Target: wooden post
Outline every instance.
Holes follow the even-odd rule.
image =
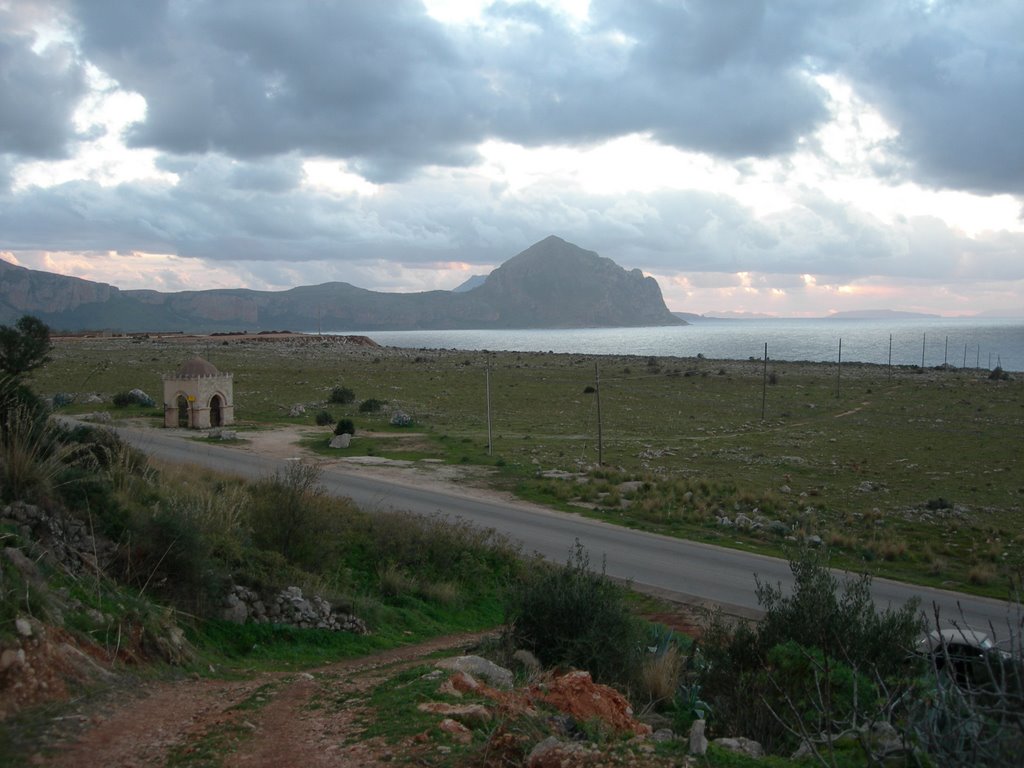
[[[600,396],[600,384],[598,363],[595,360],[595,393],[597,409],[597,419],[598,465],[603,466],[603,451],[602,428],[601,403]]]
[[[922,349],[921,368],[923,369],[925,366],[925,351],[926,337],[926,333],[923,333],[922,345]]]
[[[489,379],[489,365],[485,369],[485,382],[486,404],[487,426],[487,455],[490,456],[492,452],[492,428]]]
[[[948,362],[948,334],[945,338],[944,355],[943,368],[946,369]]]
[[[965,341],[964,349],[963,364],[961,368],[966,369],[967,348],[967,344]]]

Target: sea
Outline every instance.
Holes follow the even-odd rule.
[[[487,330],[341,331],[333,333],[365,335],[383,346],[416,349],[445,349],[570,353],[581,354],[695,357],[701,355],[710,359],[762,359],[766,352],[769,359],[786,361],[855,362],[932,367],[943,365],[990,370],[998,366],[1007,371],[1024,372],[1024,319],[964,318],[836,319],[703,319],[684,326],[619,328]]]

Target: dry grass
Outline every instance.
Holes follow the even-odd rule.
[[[663,651],[651,655],[644,659],[639,673],[639,695],[653,704],[670,700],[675,696],[682,667],[682,658],[677,645],[668,645]]]

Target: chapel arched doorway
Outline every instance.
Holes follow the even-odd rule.
[[[189,412],[189,403],[185,395],[179,395],[176,400],[178,416],[177,421],[179,427],[186,428],[190,427]]]
[[[214,395],[210,401],[210,423],[211,427],[218,427],[222,426],[222,401],[220,395]]]

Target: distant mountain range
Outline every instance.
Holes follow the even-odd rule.
[[[34,314],[55,330],[108,330],[141,332],[243,330],[375,330],[616,327],[629,327],[686,324],[667,309],[658,283],[638,270],[626,271],[611,260],[550,235],[504,263],[484,278],[475,277],[454,291],[435,291],[407,294],[373,292],[340,281],[274,292],[243,289],[223,289],[166,293],[152,290],[123,290],[107,284],[22,268],[0,260],[0,323],[11,323],[24,314]]]

